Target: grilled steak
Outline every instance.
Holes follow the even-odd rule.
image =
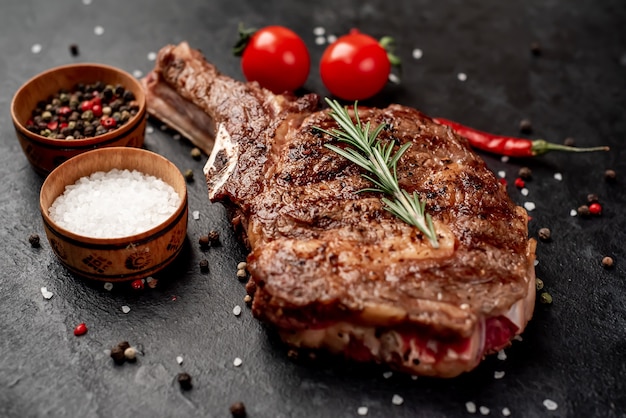
[[[318,96],[275,95],[253,83],[242,83],[220,74],[200,53],[183,44],[165,47],[159,53],[155,70],[144,80],[151,113],[165,119],[177,119],[180,131],[190,131],[186,115],[203,114],[203,133],[191,138],[211,153],[205,169],[211,201],[222,202],[231,210],[233,221],[250,249],[248,264],[254,316],[275,326],[288,345],[339,352],[354,360],[380,362],[413,374],[450,377],[475,368],[483,357],[508,345],[513,336],[522,332],[533,313],[535,296],[534,263],[535,241],[528,239],[526,211],[512,203],[504,188],[463,138],[416,110],[399,105],[359,109],[359,117],[375,126],[385,124],[380,140],[413,144],[398,163],[398,177],[402,188],[419,193],[434,221],[440,247],[435,249],[420,232],[384,210],[378,194],[356,192],[371,185],[361,176],[361,169],[323,146],[337,141],[315,128],[337,128],[327,110],[318,110]]]

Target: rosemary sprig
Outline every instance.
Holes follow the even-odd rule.
[[[380,192],[391,198],[384,197],[380,199],[385,205],[385,209],[405,222],[418,228],[430,241],[434,249],[439,247],[436,234],[431,217],[425,210],[425,202],[421,202],[416,191],[411,194],[400,188],[397,176],[397,163],[412,144],[406,143],[393,153],[394,143],[390,142],[384,145],[376,138],[385,126],[384,122],[372,130],[369,121],[363,125],[358,116],[357,102],[355,100],[354,109],[356,123],[353,122],[346,108],[341,106],[337,101],[325,98],[331,109],[330,116],[334,119],[341,129],[326,130],[321,128],[317,129],[353,147],[342,148],[326,143],[326,147],[364,169],[368,172],[362,176],[372,182],[376,187],[367,188],[360,191]]]

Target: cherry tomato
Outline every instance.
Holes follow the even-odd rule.
[[[310,68],[310,58],[308,50],[304,42],[296,33],[282,26],[268,26],[253,33],[243,51],[241,65],[245,78],[249,81],[257,81],[263,87],[268,89],[277,94],[287,91],[294,91],[303,85],[307,79]]]
[[[350,33],[339,38],[333,43],[327,47],[322,56],[320,66],[320,72],[323,83],[332,94],[344,100],[359,100],[368,98],[373,96],[381,90],[387,82],[391,67],[391,63],[386,50],[382,47],[378,41],[370,36],[361,33],[353,29]]]

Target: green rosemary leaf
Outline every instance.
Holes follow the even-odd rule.
[[[354,163],[366,171],[362,176],[376,187],[363,189],[358,192],[377,192],[390,196],[380,198],[385,209],[403,221],[419,229],[430,241],[433,248],[438,248],[437,235],[430,215],[425,212],[425,203],[420,200],[416,191],[411,194],[400,187],[397,177],[397,165],[399,161],[412,144],[403,144],[394,154],[394,144],[390,142],[386,144],[379,142],[378,136],[385,126],[384,122],[372,130],[369,120],[363,126],[358,113],[357,101],[354,105],[354,123],[347,110],[335,100],[325,99],[331,109],[330,114],[341,129],[326,130],[316,127],[319,131],[323,132],[352,147],[353,148],[341,148],[331,144],[326,144],[327,148]]]

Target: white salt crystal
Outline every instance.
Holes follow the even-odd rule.
[[[520,191],[523,196],[527,196],[529,194],[529,190],[526,188],[522,188]]]
[[[336,36],[331,34],[332,35],[328,35],[326,39],[329,44],[330,44],[334,43],[337,39],[337,37]]]
[[[111,291],[113,288],[113,283],[109,282],[105,282],[107,283],[104,283],[104,289],[108,291]]]
[[[104,32],[104,28],[101,26],[95,26],[94,29],[94,34],[98,36],[102,35]]]
[[[237,367],[241,366],[243,362],[241,358],[238,357],[234,359],[233,364],[236,368]]]
[[[556,410],[558,408],[558,404],[554,401],[550,399],[545,399],[543,402],[543,404],[547,410],[552,411]]]
[[[177,355],[176,360],[179,365],[182,365],[183,361],[183,357],[182,356],[178,356]]]
[[[154,128],[152,126],[148,126],[146,129],[146,133],[151,134],[154,132]]]
[[[479,409],[480,413],[483,415],[488,415],[490,413],[490,409],[488,407],[482,406]]]
[[[85,5],[90,5],[92,2],[92,0],[82,0],[82,3]]]
[[[533,266],[537,266],[539,264],[539,260],[537,259],[535,259],[533,264],[535,265]]]
[[[198,220],[200,217],[200,212],[196,210],[192,212],[192,216],[194,220]]]
[[[562,181],[563,177],[561,173],[557,172],[558,173],[555,173],[553,177],[554,177],[554,179],[558,181]]]
[[[388,77],[389,81],[395,84],[399,84],[400,83],[400,79],[396,74],[392,73],[390,73]]]
[[[510,409],[506,407],[502,409],[502,415],[506,417],[510,416],[511,414],[510,410],[508,410]]]
[[[52,298],[53,297],[53,293],[49,291],[48,291],[46,287],[41,287],[41,292],[43,297],[48,300]]]
[[[535,203],[531,202],[525,202],[524,204],[524,208],[528,211],[533,211],[536,207]]]
[[[368,408],[366,406],[362,406],[357,409],[357,414],[361,416],[364,416],[368,414]]]
[[[325,34],[325,32],[326,32],[324,27],[318,27],[320,26],[313,28],[313,34],[316,36],[321,36]]]
[[[458,80],[463,82],[467,80],[467,75],[465,73],[461,72],[457,75]]]
[[[501,162],[506,163],[508,162],[510,158],[508,157],[510,156],[502,156],[501,158]]]
[[[133,71],[133,76],[136,78],[141,78],[143,76],[143,72],[140,70],[137,69]]]
[[[501,171],[497,171],[499,172],[497,173],[500,178],[506,178],[506,172],[502,170]]]
[[[31,46],[31,51],[33,54],[37,54],[41,52],[42,50],[42,45],[37,43]]]
[[[241,314],[242,310],[241,306],[237,305],[233,308],[233,313],[235,316],[239,316]]]
[[[417,60],[422,58],[423,56],[423,52],[422,50],[418,48],[414,48],[412,52],[412,57]]]
[[[123,305],[121,308],[122,312],[125,314],[129,313],[131,309],[130,308],[129,306]]]
[[[386,380],[387,379],[391,378],[393,376],[393,372],[389,371],[385,372],[384,371],[383,376]]]
[[[135,235],[146,231],[160,224],[169,218],[181,204],[181,198],[170,185],[155,177],[135,171],[113,169],[108,172],[98,172],[80,179],[73,185],[67,186],[63,194],[57,198],[49,209],[49,215],[58,225],[79,235],[100,238],[115,238]]]
[[[467,412],[472,414],[476,412],[477,410],[475,403],[471,401],[467,401],[465,405]]]
[[[521,341],[519,342],[523,341],[523,339],[521,335],[515,335],[513,338],[513,340],[517,341]]]
[[[575,209],[571,209],[570,212],[570,216],[573,217],[577,216],[577,210]]]
[[[418,380],[418,376],[416,375],[411,375],[411,379],[415,381],[416,380]]]
[[[504,377],[505,373],[504,371],[495,371],[494,374],[494,378],[497,379],[502,379]]]
[[[147,59],[150,61],[154,61],[156,59],[157,55],[156,53],[151,51],[147,55]]]
[[[394,394],[392,398],[392,404],[397,405],[402,405],[404,401],[404,400],[400,395]]]
[[[179,134],[174,134],[173,137],[174,140],[179,140],[181,139],[181,135]]]
[[[497,355],[497,358],[502,361],[506,360],[507,358],[507,356],[504,350],[500,350]]]
[[[318,45],[324,45],[326,42],[326,38],[323,36],[317,36],[315,39],[315,44]]]

